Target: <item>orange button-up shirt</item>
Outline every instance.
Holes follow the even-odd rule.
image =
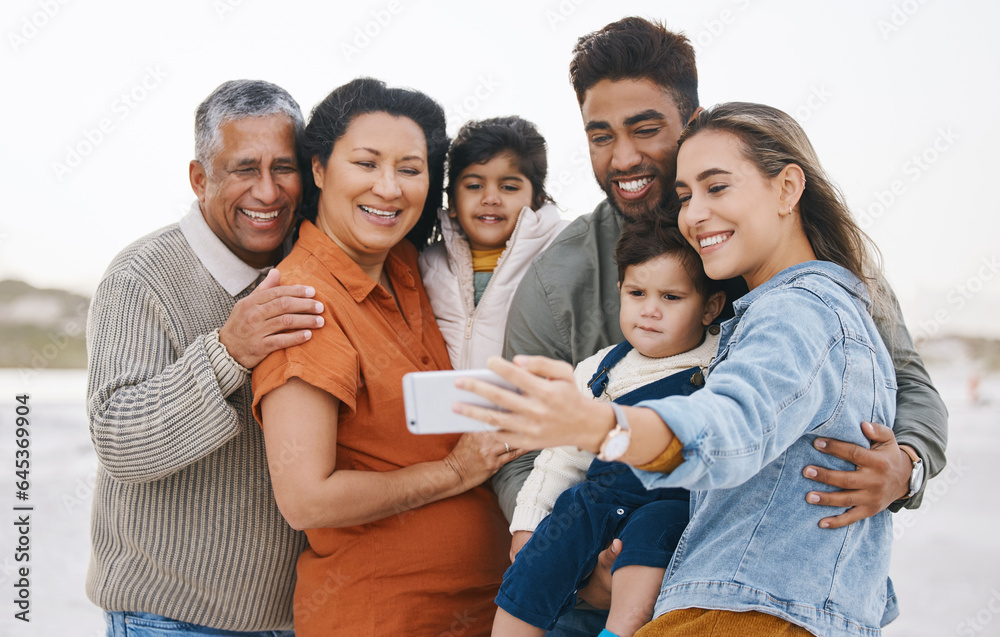
[[[418,273],[416,249],[405,240],[390,251],[384,267],[396,293],[396,299],[363,272],[330,238],[307,220],[291,253],[279,265],[283,284],[306,284],[316,288],[316,299],[324,304],[324,323],[305,344],[272,353],[254,369],[254,414],[260,420],[260,397],[296,376],[339,399],[336,468],[364,471],[390,471],[421,462],[443,459],[457,443],[458,435],[413,435],[406,428],[401,378],[407,372],[450,369],[447,351]],[[465,493],[372,523],[351,527],[306,530],[310,546],[299,559],[294,608],[295,631],[298,636],[436,635],[457,629],[464,635],[489,635],[495,608],[493,600],[507,565],[510,536],[493,492],[483,485]]]

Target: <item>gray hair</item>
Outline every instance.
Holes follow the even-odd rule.
[[[287,115],[293,122],[296,139],[296,148],[298,148],[305,125],[300,107],[287,91],[271,83],[258,80],[235,80],[225,82],[215,89],[197,108],[195,123],[195,158],[210,175],[212,163],[221,146],[221,126],[230,121],[250,117],[264,117],[277,114]]]

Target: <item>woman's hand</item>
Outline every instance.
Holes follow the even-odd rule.
[[[467,488],[478,486],[491,477],[498,469],[527,451],[520,449],[516,449],[499,440],[495,432],[471,432],[462,435],[456,445],[444,461],[459,477],[463,485]]]
[[[574,380],[572,367],[566,362],[535,356],[515,356],[513,363],[498,357],[489,358],[488,367],[520,390],[520,393],[509,391],[487,382],[469,378],[457,379],[456,386],[480,396],[507,411],[500,411],[458,402],[452,407],[456,412],[499,428],[500,439],[519,449],[534,449],[570,445],[596,453],[607,434],[614,426],[614,415],[609,405],[593,400],[579,392]]]

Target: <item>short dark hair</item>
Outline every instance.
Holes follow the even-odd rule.
[[[486,163],[498,155],[508,153],[512,155],[520,173],[527,177],[532,187],[532,208],[537,209],[546,202],[552,202],[544,187],[547,171],[546,141],[531,122],[516,116],[507,116],[467,122],[459,131],[448,152],[447,169],[448,177],[447,192],[450,206],[454,206],[455,190],[460,173],[470,165]]]
[[[319,189],[315,187],[311,172],[311,159],[317,156],[325,166],[337,141],[342,137],[353,120],[360,115],[371,113],[384,113],[397,117],[405,117],[415,122],[422,130],[427,144],[429,186],[424,208],[418,221],[406,236],[419,250],[427,246],[436,229],[438,209],[442,204],[444,175],[444,163],[449,141],[447,136],[444,110],[437,102],[422,92],[410,89],[389,87],[382,81],[371,78],[358,78],[333,90],[326,98],[314,107],[304,133],[302,148],[305,193],[303,197],[302,217],[314,222],[318,213]]]
[[[716,292],[724,290],[723,282],[710,279],[705,272],[700,256],[686,239],[676,225],[669,220],[653,216],[647,216],[625,225],[616,247],[615,258],[618,268],[618,280],[620,285],[624,281],[625,273],[628,267],[642,264],[652,259],[665,255],[673,256],[679,260],[693,281],[698,292],[706,299]]]
[[[699,106],[697,72],[694,50],[686,36],[667,30],[663,24],[638,17],[627,17],[578,39],[570,66],[570,78],[579,103],[583,103],[586,91],[602,80],[648,79],[664,89],[674,101],[683,121],[687,121]]]

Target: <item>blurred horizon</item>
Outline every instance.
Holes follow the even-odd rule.
[[[569,219],[590,212],[603,197],[593,177],[575,96],[568,82],[567,66],[576,38],[630,14],[659,19],[690,37],[698,57],[700,98],[703,106],[731,100],[766,102],[791,114],[803,125],[825,167],[884,256],[885,270],[915,338],[952,333],[1000,337],[1000,252],[995,246],[1000,220],[985,196],[1000,139],[1000,123],[988,116],[971,119],[970,112],[992,113],[1000,102],[1000,42],[991,31],[1000,17],[1000,4],[986,0],[931,3],[921,0],[869,3],[858,0],[829,5],[788,0],[644,1],[607,4],[581,0],[512,1],[499,5],[411,0],[364,0],[342,7],[294,0],[281,4],[235,0],[183,0],[167,5],[135,5],[126,1],[10,0],[0,12],[6,36],[0,75],[5,85],[26,88],[3,102],[12,151],[2,157],[4,173],[12,176],[11,212],[0,219],[0,277],[91,295],[113,255],[140,236],[180,219],[192,200],[186,167],[193,154],[193,109],[219,82],[240,77],[264,78],[287,88],[307,112],[332,88],[362,74],[425,91],[445,107],[452,136],[466,119],[517,113],[536,123],[549,142],[549,189]]]

